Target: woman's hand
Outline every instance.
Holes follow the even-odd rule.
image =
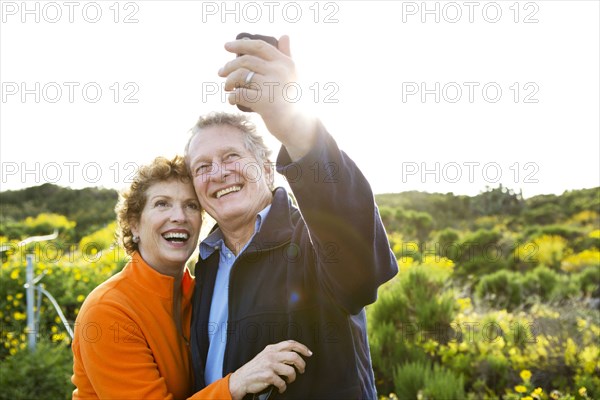
[[[257,393],[267,388],[268,386],[273,385],[282,393],[286,390],[287,384],[291,383],[295,381],[297,372],[304,373],[306,365],[305,361],[301,356],[309,357],[313,354],[307,347],[300,343],[292,340],[289,340],[266,346],[265,349],[250,361],[237,370],[230,376],[229,383],[229,389],[233,399],[236,400],[242,399],[247,393]]]

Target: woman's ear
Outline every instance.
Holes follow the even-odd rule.
[[[139,237],[138,221],[129,221],[130,228],[133,235],[133,236],[137,236]]]

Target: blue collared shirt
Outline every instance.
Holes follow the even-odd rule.
[[[224,238],[221,230],[218,229],[211,233],[200,245],[200,257],[204,260],[206,259],[217,250],[220,250],[219,264],[211,304],[208,327],[209,346],[204,377],[206,386],[223,377],[223,363],[227,334],[229,278],[232,267],[236,259],[245,250],[252,239],[259,231],[270,209],[270,204],[257,214],[254,233],[250,239],[238,253],[237,257],[225,244]]]

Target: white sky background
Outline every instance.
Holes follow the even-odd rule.
[[[223,84],[216,71],[232,57],[222,46],[242,31],[277,36],[290,34],[292,50],[300,75],[301,101],[319,116],[341,146],[362,169],[377,193],[413,190],[473,195],[501,183],[527,196],[600,186],[599,1],[488,1],[426,2],[389,1],[279,2],[122,1],[24,2],[1,1],[2,23],[0,30],[0,79],[3,83],[0,116],[0,190],[14,190],[49,182],[75,188],[101,186],[120,189],[128,185],[127,176],[139,165],[159,155],[171,156],[183,150],[188,131],[199,115],[214,110],[236,111],[221,95],[208,92]],[[432,92],[421,98],[421,83]],[[439,83],[439,102],[435,101],[435,83]],[[101,87],[102,95],[96,96],[95,87]],[[22,89],[31,90],[23,98]],[[70,100],[69,85],[74,89]]]

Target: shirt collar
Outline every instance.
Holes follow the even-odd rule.
[[[200,244],[200,258],[205,259],[211,255],[217,250],[224,246],[224,238],[221,230],[217,227],[214,231],[209,234]],[[271,208],[271,204],[269,204],[257,214],[255,224],[255,228],[253,236],[257,234],[260,230]]]

